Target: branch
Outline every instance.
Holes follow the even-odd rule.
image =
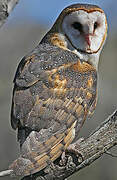
[[[8,170],[0,172],[0,177],[6,176],[10,175],[13,171],[14,170]]]
[[[0,0],[0,27],[3,25],[11,12],[19,1],[20,0]]]
[[[65,156],[66,159],[64,163],[62,163],[61,158],[57,159],[54,163],[50,163],[45,169],[33,175],[25,177],[21,180],[63,180],[70,176],[74,173],[77,172],[87,166],[88,166],[105,153],[112,155],[112,154],[108,152],[108,150],[117,144],[117,109],[113,114],[98,127],[89,137],[84,140],[75,142],[74,144],[70,145],[66,151]],[[16,172],[13,171],[15,170],[8,170],[0,173],[0,176],[9,175],[9,173],[12,177],[15,173],[16,176]],[[116,155],[113,156],[116,157]]]

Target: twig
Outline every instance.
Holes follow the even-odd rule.
[[[105,154],[110,155],[110,156],[115,158],[116,157],[117,159],[117,154],[111,153],[110,151],[106,151]]]
[[[0,177],[6,176],[10,175],[13,171],[14,170],[6,170],[1,172],[0,173]]]
[[[7,0],[8,2],[8,11],[9,15],[10,13],[14,8],[16,5],[17,3],[18,5],[19,0]]]
[[[19,1],[20,0],[0,0],[0,27],[3,25],[11,12]]]

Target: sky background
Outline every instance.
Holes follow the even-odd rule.
[[[18,5],[17,6],[11,14],[9,18],[9,22],[10,20],[14,20],[14,21],[19,19],[20,21],[25,20],[30,20],[34,22],[39,23],[37,22],[50,26],[52,25],[59,14],[63,8],[71,4],[76,3],[90,3],[98,5],[103,8],[106,13],[108,16],[108,20],[110,27],[114,27],[117,26],[117,22],[116,24],[115,22],[117,15],[116,5],[117,3],[115,0],[76,0],[20,0]],[[18,21],[17,23],[19,23]]]

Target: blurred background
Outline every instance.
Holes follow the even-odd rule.
[[[42,37],[48,30],[52,25],[59,14],[63,8],[71,4],[76,3],[89,3],[96,4],[103,8],[107,15],[109,27],[108,34],[108,38],[100,59],[99,67],[98,102],[96,110],[93,118],[85,123],[80,134],[80,138],[81,136],[87,137],[90,133],[95,128],[116,109],[117,103],[117,41],[117,1],[113,0],[108,0],[104,1],[100,0],[59,0],[20,0],[19,4],[16,7],[9,17],[7,21],[4,25],[0,30],[0,171],[6,169],[12,161],[18,157],[19,153],[19,146],[16,140],[16,132],[11,129],[10,122],[10,118],[11,98],[13,85],[12,81],[18,64],[21,58],[34,48],[38,44]],[[94,162],[91,166],[84,169],[69,178],[69,180],[74,180],[78,179],[83,180],[87,179],[102,180],[117,180],[117,159],[112,157],[105,155]],[[112,151],[117,154],[117,147],[114,147]],[[1,180],[9,180],[9,177],[5,177]]]

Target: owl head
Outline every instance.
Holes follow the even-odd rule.
[[[62,48],[66,48],[78,54],[80,58],[82,58],[86,61],[90,59],[91,63],[95,66],[99,65],[98,64],[99,55],[106,39],[107,33],[107,21],[106,16],[103,10],[99,7],[95,5],[87,4],[75,4],[70,6],[69,6],[63,10],[59,16],[51,29],[48,34],[50,35],[51,33],[51,42],[55,45],[62,46]]]
[[[58,18],[53,27],[54,31],[56,28],[58,32],[63,34],[71,45],[72,46],[79,51],[81,51],[87,53],[95,53],[99,51],[99,50],[103,45],[107,35],[107,22],[105,14],[103,10],[97,6],[93,5],[81,4],[74,4],[76,5],[72,5],[64,9]]]

